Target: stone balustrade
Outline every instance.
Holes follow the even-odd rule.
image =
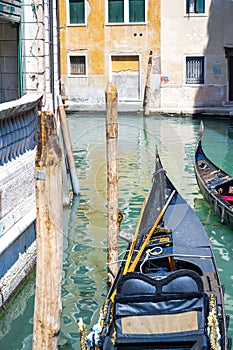
[[[37,120],[37,116],[40,103],[40,98],[32,96],[24,95],[26,96],[18,100],[4,103],[0,105],[0,166],[19,156],[23,154],[27,151],[35,148],[36,142]]]
[[[34,173],[35,171],[35,154],[38,114],[40,108],[41,96],[29,95],[25,95],[23,98],[13,101],[0,104],[0,288],[3,298],[0,298],[0,308],[15,292],[22,282],[26,277],[35,263],[35,244],[36,232],[35,228],[36,210],[35,187]]]

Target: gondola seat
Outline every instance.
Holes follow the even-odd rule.
[[[222,198],[227,201],[233,203],[233,195],[222,195]]]
[[[188,270],[181,270],[172,273],[166,277],[157,280],[134,272],[123,276],[118,286],[118,290],[115,300],[115,321],[116,329],[117,349],[123,349],[127,348],[127,344],[135,344],[134,349],[145,348],[150,349],[150,345],[156,346],[156,348],[166,349],[166,345],[172,350],[171,344],[176,344],[176,349],[194,349],[203,350],[207,349],[207,340],[204,333],[206,312],[207,312],[208,297],[204,294],[202,281],[200,277],[196,272]],[[202,342],[202,346],[194,347],[198,343]]]

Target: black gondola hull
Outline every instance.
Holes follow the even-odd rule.
[[[194,167],[196,179],[201,192],[203,196],[207,201],[213,210],[214,214],[218,216],[221,223],[226,225],[232,229],[233,229],[233,179],[232,177],[220,169],[209,160],[206,156],[202,148],[201,138],[197,145],[195,155],[195,160]]]

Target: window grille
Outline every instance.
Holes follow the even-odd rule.
[[[70,74],[73,75],[86,75],[86,57],[84,56],[70,56]]]
[[[204,57],[202,56],[200,57],[186,57],[186,83],[189,84],[204,84]]]

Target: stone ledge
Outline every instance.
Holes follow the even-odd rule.
[[[29,223],[34,220],[35,216],[36,209],[36,205],[35,194],[33,193],[32,195],[24,198],[20,203],[16,203],[16,205],[11,208],[6,215],[3,216],[0,220],[0,238],[4,235],[10,230],[15,227],[17,231],[19,228],[20,230],[21,222],[24,222],[25,215],[28,219]],[[32,220],[28,214],[29,213],[30,213],[32,218]]]
[[[22,233],[26,231],[31,224],[35,221],[36,217],[36,209],[35,207],[32,209],[20,220],[9,230],[1,237],[0,238],[0,256],[6,251],[7,251],[12,244],[20,237]]]
[[[4,310],[4,308],[9,302],[33,270],[35,268],[36,260],[36,242],[34,241],[30,246],[25,253],[19,255],[19,257],[15,264],[14,264],[0,280],[0,312]]]
[[[0,187],[4,186],[5,184],[16,177],[23,172],[28,170],[29,168],[34,167],[35,161],[35,150],[31,150],[29,151],[28,151],[24,154],[20,156],[15,159],[13,159],[9,162],[1,166],[0,167]]]

